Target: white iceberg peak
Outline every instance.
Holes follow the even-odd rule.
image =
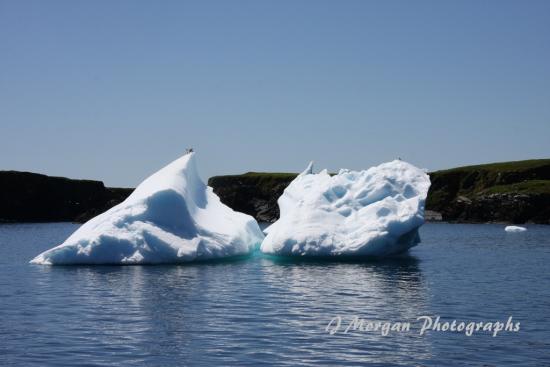
[[[35,257],[31,262],[38,264],[130,264],[153,263],[176,263],[210,259],[247,254],[254,250],[264,238],[254,218],[234,211],[220,202],[218,196],[213,193],[212,189],[204,184],[198,175],[194,153],[188,151],[184,156],[174,161],[143,181],[125,201],[85,223],[62,244]]]
[[[399,159],[362,171],[341,170],[337,175],[330,176],[325,169],[318,174],[299,175],[290,184],[279,199],[280,219],[269,228],[260,249],[265,253],[283,255],[314,256],[384,256],[404,252],[419,242],[418,229],[424,222],[424,206],[430,183],[428,175],[418,168]]]

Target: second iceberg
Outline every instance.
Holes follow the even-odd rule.
[[[424,222],[424,206],[430,184],[429,176],[422,170],[404,161],[396,160],[362,171],[341,170],[337,175],[332,176],[325,170],[317,174],[312,173],[312,164],[289,185],[279,199],[280,219],[266,230],[267,235],[261,246],[262,253],[289,256],[330,257],[334,256],[347,257],[377,257],[398,254],[406,251],[420,242],[418,229]]]

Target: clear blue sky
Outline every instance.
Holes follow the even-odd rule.
[[[399,157],[430,170],[475,163],[550,157],[550,1],[260,1],[0,1],[0,169],[24,170],[71,177],[100,179],[113,186],[133,186],[191,146],[196,149],[202,177],[249,171],[302,171],[309,160],[315,160],[318,167],[360,169]]]

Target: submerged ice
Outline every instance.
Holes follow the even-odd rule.
[[[312,173],[312,164],[289,185],[279,199],[280,219],[266,230],[267,235],[261,246],[262,252],[275,255],[320,257],[329,256],[355,257],[372,256],[386,256],[404,252],[420,242],[418,229],[424,222],[424,206],[430,184],[429,176],[422,170],[404,161],[396,160],[362,171],[341,170],[337,175],[330,176],[326,170],[316,174]]]
[[[250,216],[234,211],[220,202],[218,196],[201,181],[197,171],[194,153],[189,153],[178,159],[154,174],[141,183],[125,201],[84,224],[62,244],[39,255],[30,262],[40,264],[116,264],[171,263],[187,262],[248,254],[258,246],[264,237],[256,221]]]

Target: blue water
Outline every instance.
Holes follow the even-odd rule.
[[[184,266],[95,266],[52,267],[27,264],[33,256],[63,241],[78,225],[61,224],[0,225],[0,366],[119,365],[154,366],[199,365],[207,366],[226,365],[322,365],[513,366],[550,366],[550,226],[530,226],[526,233],[506,234],[501,225],[469,225],[427,224],[421,230],[422,243],[403,259],[368,263],[312,262],[281,261],[256,255],[247,260]],[[506,322],[509,316],[522,324],[518,332],[501,332],[494,338],[490,332],[475,332],[471,337],[459,332],[430,332],[420,337],[417,316],[437,316],[449,321]],[[355,316],[372,321],[411,322],[411,332],[391,332],[386,336],[374,331],[326,332],[326,326],[338,314],[346,324]]]

